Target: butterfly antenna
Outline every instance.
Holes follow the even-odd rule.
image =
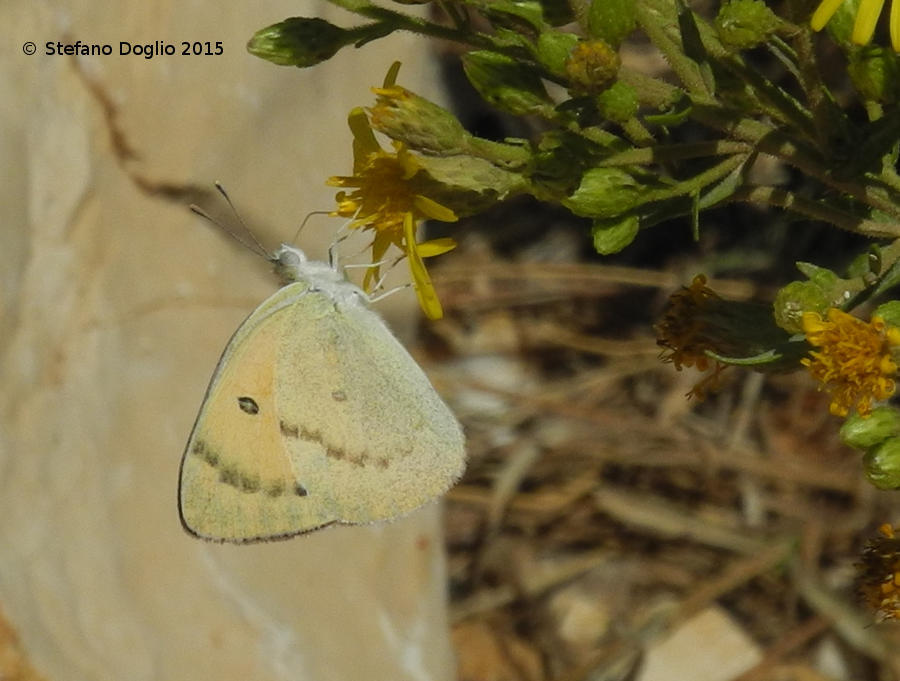
[[[190,204],[189,207],[191,211],[209,222],[249,250],[255,253],[260,253],[258,246],[251,242],[245,240],[235,233],[226,227],[219,221],[208,214],[205,210],[194,204]],[[267,257],[264,252],[261,254]]]
[[[217,190],[223,197],[246,234],[251,238],[252,245],[240,238],[233,232],[226,230],[237,240],[251,250],[267,258],[269,257],[269,253],[256,236],[249,228],[240,215],[226,190],[220,182],[216,181],[214,185]]]

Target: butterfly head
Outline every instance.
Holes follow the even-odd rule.
[[[283,244],[267,258],[272,262],[276,274],[282,282],[298,281],[298,273],[309,261],[304,252],[298,248],[290,246],[286,244]]]
[[[298,281],[307,282],[313,289],[324,291],[330,296],[336,299],[348,296],[352,297],[362,292],[346,280],[343,273],[328,263],[319,261],[309,260],[303,251],[297,248],[283,243],[269,258],[273,265],[276,274],[283,285]]]

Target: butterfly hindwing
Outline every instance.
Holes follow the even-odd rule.
[[[240,542],[287,537],[335,522],[364,523],[397,517],[412,510],[447,490],[461,474],[465,458],[463,434],[454,416],[437,395],[423,372],[375,313],[362,304],[341,304],[303,282],[283,287],[260,306],[238,329],[223,355],[207,393],[182,462],[178,502],[184,526],[195,535],[214,540]]]

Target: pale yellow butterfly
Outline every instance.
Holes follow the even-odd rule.
[[[238,327],[218,363],[183,455],[179,480],[179,513],[187,532],[209,540],[241,543],[285,538],[336,523],[360,524],[395,518],[414,510],[446,491],[460,477],[465,465],[465,440],[459,423],[419,367],[370,306],[367,295],[329,264],[308,260],[301,250],[284,244],[270,257],[284,286],[265,301]]]

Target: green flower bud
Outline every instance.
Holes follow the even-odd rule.
[[[863,98],[887,104],[891,104],[897,100],[898,81],[900,60],[893,51],[883,47],[870,46],[865,48],[851,50],[849,57],[848,73],[854,85]]]
[[[803,333],[801,319],[803,312],[817,312],[823,315],[829,307],[840,307],[863,288],[862,279],[849,280],[840,278],[830,270],[807,263],[798,262],[797,267],[810,280],[792,282],[781,289],[776,295],[773,307],[776,323],[782,328],[792,334]]]
[[[400,86],[393,85],[389,87],[375,88],[376,104],[369,110],[372,127],[392,138],[403,142],[413,149],[442,156],[466,154],[483,158],[503,167],[511,168],[524,166],[531,158],[530,151],[522,145],[506,144],[475,137],[465,130],[456,117],[445,109]]]
[[[563,205],[577,215],[585,217],[610,218],[618,216],[643,202],[642,200],[644,189],[630,174],[618,168],[593,168],[583,175],[579,186],[572,195],[562,201]]]
[[[551,117],[553,113],[554,105],[536,71],[524,64],[502,54],[477,49],[463,56],[463,68],[470,82],[486,101],[500,109],[516,115],[536,114]]]
[[[633,31],[636,25],[636,0],[591,0],[588,16],[588,32],[590,37],[605,40],[609,45],[618,46]]]
[[[889,490],[900,488],[900,438],[890,438],[868,450],[863,459],[865,475],[874,486],[880,489]]]
[[[823,313],[830,306],[822,290],[815,283],[808,281],[795,281],[788,284],[777,292],[773,305],[774,318],[779,327],[792,334],[802,333],[802,314],[807,311],[811,311]]]
[[[603,40],[593,40],[589,41],[580,41],[571,51],[565,65],[566,74],[570,82],[571,89],[577,92],[598,93],[607,88],[616,77],[621,61],[618,53]]]
[[[338,50],[359,40],[366,32],[385,33],[389,31],[376,24],[356,29],[343,29],[319,18],[293,17],[257,31],[248,42],[247,49],[251,54],[279,65],[306,67],[312,66],[331,58]]]
[[[843,443],[856,449],[868,449],[886,440],[900,435],[900,411],[888,406],[882,406],[872,410],[867,418],[854,411],[845,421],[840,430],[840,438]]]
[[[760,0],[731,0],[723,4],[716,18],[715,23],[720,39],[725,47],[734,50],[748,49],[756,46],[766,41],[770,35],[778,29],[781,23],[780,19]]]
[[[633,87],[625,83],[618,81],[596,96],[596,104],[601,115],[608,120],[618,123],[623,123],[636,115],[639,107],[637,94]]]
[[[376,104],[369,110],[372,127],[394,139],[402,141],[415,149],[435,153],[452,154],[461,153],[465,150],[467,139],[470,135],[452,113],[404,88],[396,85],[391,87],[375,88]]]

